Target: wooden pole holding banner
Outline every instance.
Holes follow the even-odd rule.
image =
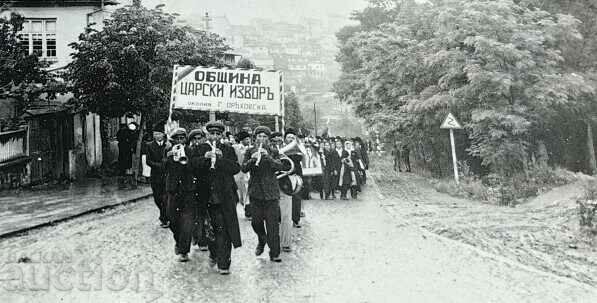
[[[275,132],[280,132],[279,117],[277,114],[275,117]]]
[[[209,121],[211,122],[216,121],[216,113],[214,111],[210,111],[209,114]]]

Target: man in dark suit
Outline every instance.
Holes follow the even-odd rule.
[[[340,176],[340,172],[342,165],[341,158],[342,160],[342,154],[344,150],[344,144],[341,137],[336,137],[334,144],[334,149],[330,157],[330,162],[331,168],[333,172],[332,182],[332,195],[334,195],[335,191],[340,189],[339,182]]]
[[[190,250],[195,216],[197,181],[195,174],[197,167],[192,165],[192,158],[188,157],[194,153],[186,144],[186,130],[182,128],[178,128],[173,131],[171,135],[173,145],[166,153],[167,160],[165,165],[166,177],[165,187],[167,194],[167,215],[170,222],[170,228],[173,233],[175,241],[175,252],[179,262],[185,262],[189,261],[188,254]]]
[[[159,215],[160,227],[167,228],[169,224],[166,214],[166,198],[165,183],[166,175],[165,171],[166,155],[166,150],[169,144],[166,140],[164,132],[164,127],[163,123],[157,123],[153,129],[153,141],[149,143],[145,146],[145,153],[147,157],[147,165],[151,167],[150,181],[153,194],[154,201],[159,210]]]
[[[209,122],[206,126],[208,141],[200,146],[198,154],[203,156],[195,159],[198,170],[207,171],[207,180],[208,190],[206,194],[208,215],[214,234],[214,239],[208,239],[208,246],[210,253],[210,265],[217,266],[220,274],[225,275],[230,273],[232,245],[235,249],[241,246],[241,238],[236,208],[239,199],[237,191],[238,189],[234,177],[240,170],[235,150],[230,144],[221,142],[225,127],[221,122]]]
[[[279,226],[281,218],[281,212],[279,203],[280,197],[280,191],[278,181],[276,177],[276,172],[285,169],[279,158],[278,150],[270,146],[269,138],[271,135],[271,130],[265,126],[259,126],[254,130],[255,142],[255,146],[249,149],[245,155],[242,167],[243,172],[250,172],[250,176],[248,188],[248,192],[251,202],[252,220],[251,224],[258,237],[258,243],[255,253],[259,257],[264,251],[266,243],[269,247],[270,261],[281,262],[280,253],[280,239]]]
[[[338,171],[339,171],[338,167],[340,163],[340,159],[338,155],[334,149],[329,141],[324,141],[324,156],[325,162],[323,174],[324,184],[324,194],[326,200],[331,199],[335,199],[335,189],[338,183],[337,179]]]

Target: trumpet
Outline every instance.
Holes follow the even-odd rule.
[[[207,142],[210,146],[212,148],[212,152],[215,156],[216,150],[216,144],[214,143],[212,144],[211,142],[207,141]],[[217,158],[213,157],[211,159],[211,165],[210,169],[214,170],[215,168],[216,159]]]
[[[184,146],[182,144],[178,144],[173,146],[173,160],[182,164],[185,165],[187,164],[188,159],[185,152]]]
[[[263,145],[263,143],[260,143],[259,147],[257,151],[259,152],[258,157],[256,161],[255,166],[259,166],[259,164],[261,160],[262,153],[261,153]]]

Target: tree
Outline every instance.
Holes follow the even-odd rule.
[[[597,51],[597,21],[595,17],[597,13],[597,3],[592,0],[549,0],[545,1],[531,0],[520,0],[520,4],[532,8],[539,8],[555,14],[570,14],[580,21],[576,26],[583,39],[564,40],[560,47],[564,61],[564,69],[577,73],[586,78],[593,79],[597,78],[597,61],[594,56]],[[573,101],[554,108],[560,113],[556,116],[561,116],[568,121],[576,121],[576,126],[568,133],[564,133],[562,137],[556,137],[555,140],[567,140],[576,133],[582,132],[586,128],[586,150],[588,155],[589,173],[597,173],[597,166],[592,134],[592,125],[596,123],[597,109],[594,93]],[[578,154],[581,150],[569,149],[565,153]],[[552,127],[560,127],[562,122],[559,118]]]
[[[15,13],[11,13],[9,18],[0,17],[0,98],[14,99],[16,108],[15,112],[16,116],[12,118],[12,123],[2,122],[8,124],[10,128],[15,127],[18,122],[20,116],[23,112],[30,104],[39,99],[43,93],[47,99],[53,98],[63,87],[58,82],[54,81],[51,74],[45,71],[46,63],[40,61],[38,57],[34,55],[29,55],[27,51],[21,46],[18,36],[23,27],[24,18],[20,15]]]
[[[69,44],[76,52],[72,54],[73,60],[68,67],[68,78],[71,82],[77,105],[87,110],[108,117],[119,117],[129,113],[135,113],[141,116],[142,131],[147,118],[151,118],[153,122],[167,118],[172,80],[172,72],[174,64],[189,65],[222,66],[221,57],[229,47],[224,44],[224,40],[217,35],[176,25],[174,15],[164,12],[159,6],[152,10],[138,5],[125,7],[115,11],[109,19],[104,20],[102,30],[87,28],[85,32],[79,36],[79,41]],[[140,139],[137,156],[140,150]]]
[[[448,149],[445,133],[438,128],[448,111],[455,112],[465,125],[468,135],[460,139],[470,156],[482,159],[483,165],[502,175],[509,175],[525,168],[535,143],[547,136],[540,126],[547,121],[540,113],[550,112],[552,106],[577,100],[592,92],[592,88],[583,76],[563,69],[563,59],[559,45],[565,41],[576,41],[582,39],[576,27],[577,19],[567,15],[554,15],[542,10],[528,8],[508,0],[482,1],[447,0],[422,3],[395,0],[393,4],[380,7],[391,21],[374,26],[362,26],[345,37],[338,60],[343,66],[343,74],[335,89],[341,100],[354,104],[357,114],[372,124],[378,124],[387,132],[398,132],[411,143],[432,145],[435,157],[446,158]]]

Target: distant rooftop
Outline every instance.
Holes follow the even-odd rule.
[[[19,7],[57,7],[80,6],[101,6],[102,1],[104,5],[115,5],[119,2],[112,0],[49,0],[0,0],[0,5],[8,4],[8,6]]]

